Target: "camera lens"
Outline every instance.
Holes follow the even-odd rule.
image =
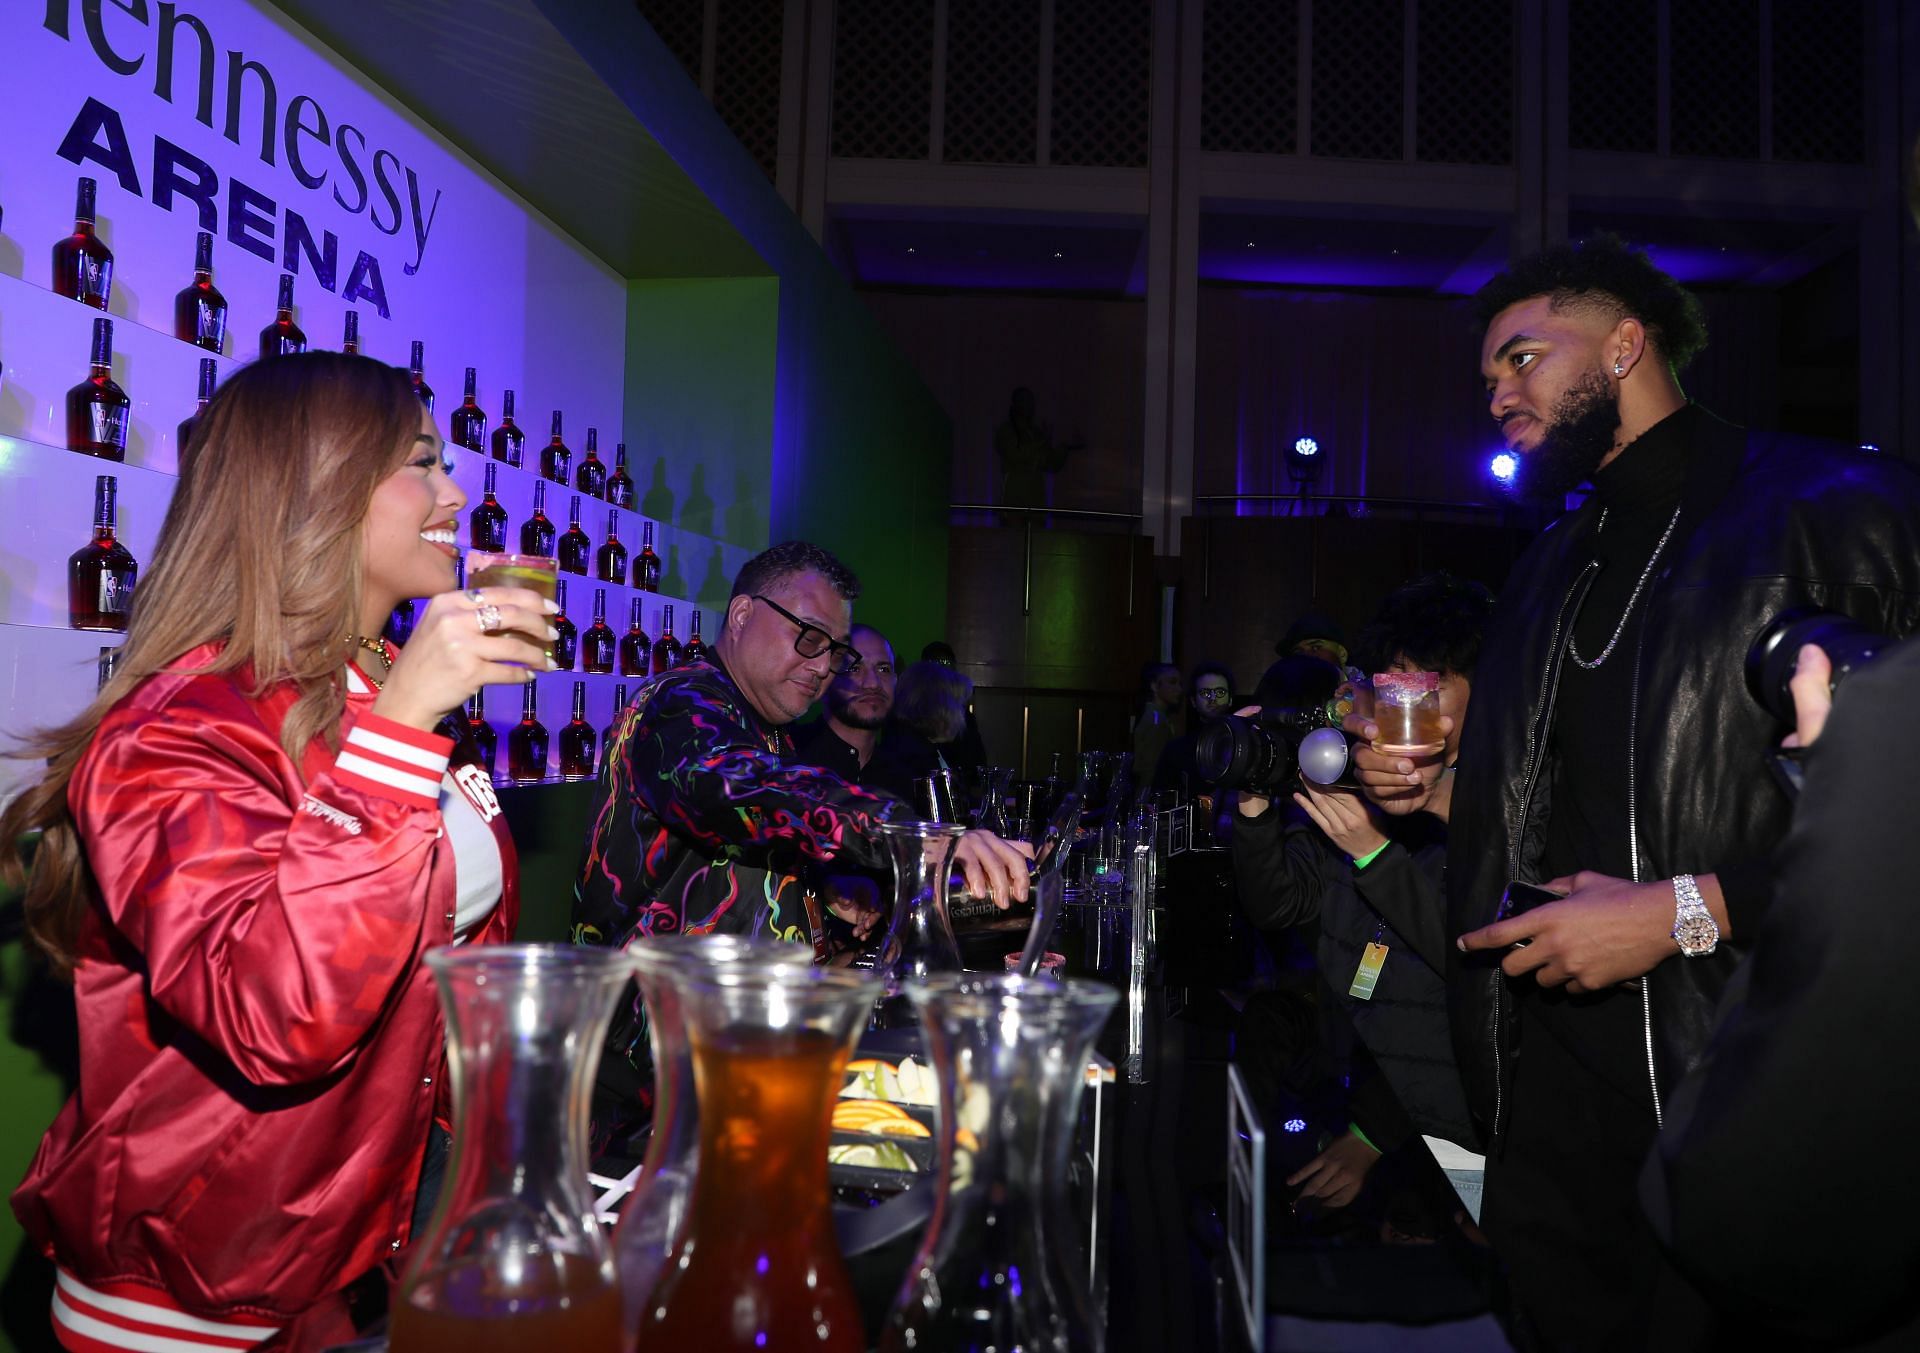
[[[1203,729],[1195,741],[1195,768],[1200,777],[1225,789],[1246,790],[1267,796],[1281,791],[1296,770],[1295,743],[1298,736],[1280,715],[1264,714],[1251,719],[1228,715]]]
[[[1747,684],[1754,698],[1780,723],[1792,726],[1796,717],[1790,685],[1800,648],[1813,643],[1826,651],[1832,665],[1830,689],[1837,690],[1846,674],[1870,664],[1888,641],[1885,636],[1842,614],[1809,607],[1791,609],[1778,614],[1764,627],[1749,649],[1745,666]]]

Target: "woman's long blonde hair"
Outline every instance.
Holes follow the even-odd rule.
[[[403,372],[368,358],[323,351],[273,358],[242,368],[218,390],[181,451],[180,475],[152,560],[144,567],[115,675],[82,714],[65,724],[27,736],[7,756],[49,764],[0,814],[0,881],[23,888],[28,931],[62,972],[71,970],[83,918],[96,890],[67,799],[68,782],[106,713],[140,683],[203,644],[225,645],[198,673],[250,672],[250,697],[287,682],[300,692],[280,730],[280,742],[296,765],[317,735],[335,749],[345,701],[342,672],[359,626],[363,525],[376,486],[403,463],[419,433],[420,407]],[[41,835],[29,875],[24,846],[35,830]]]

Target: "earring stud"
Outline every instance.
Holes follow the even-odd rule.
[[[1617,376],[1624,376],[1625,372],[1624,365],[1620,362],[1616,361],[1613,366],[1613,373]]]

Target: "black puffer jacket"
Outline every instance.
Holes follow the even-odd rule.
[[[1630,850],[1641,882],[1681,873],[1752,872],[1785,833],[1791,809],[1763,760],[1783,731],[1749,694],[1744,679],[1744,655],[1767,620],[1789,607],[1814,605],[1845,613],[1885,633],[1902,636],[1920,627],[1920,473],[1905,463],[1773,433],[1748,432],[1703,416],[1683,492],[1680,523],[1663,568],[1649,585],[1638,633],[1630,737]],[[1592,577],[1589,546],[1601,509],[1593,500],[1549,528],[1522,558],[1502,592],[1474,676],[1473,715],[1466,726],[1452,802],[1447,915],[1454,935],[1491,923],[1508,879],[1535,880],[1549,814],[1547,748],[1566,635]],[[1735,911],[1729,939],[1710,958],[1665,960],[1640,982],[1648,1073],[1658,1118],[1663,1091],[1698,1062],[1729,974],[1745,954],[1759,914]],[[1484,1137],[1498,1145],[1511,1069],[1514,1003],[1490,954],[1467,959],[1450,949],[1449,996],[1456,1050],[1471,1109]]]

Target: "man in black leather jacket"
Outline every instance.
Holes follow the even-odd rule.
[[[1533,488],[1551,496],[1590,480],[1595,494],[1544,532],[1514,569],[1488,633],[1452,796],[1447,909],[1461,946],[1448,982],[1453,1034],[1471,1109],[1490,1148],[1483,1224],[1512,1273],[1526,1342],[1552,1348],[1691,1347],[1701,1336],[1705,1312],[1663,1261],[1634,1199],[1635,1176],[1663,1116],[1663,1095],[1701,1058],[1717,1001],[1768,903],[1767,855],[1790,816],[1762,761],[1777,730],[1745,689],[1742,666],[1749,644],[1770,616],[1793,605],[1824,605],[1896,636],[1920,626],[1920,477],[1904,464],[1777,434],[1738,430],[1685,401],[1676,374],[1706,339],[1696,304],[1643,257],[1606,238],[1528,259],[1482,291],[1483,371],[1491,407]],[[1434,768],[1364,756],[1361,763],[1388,810],[1419,808]],[[1509,879],[1541,883],[1567,897],[1504,920],[1497,914]]]

